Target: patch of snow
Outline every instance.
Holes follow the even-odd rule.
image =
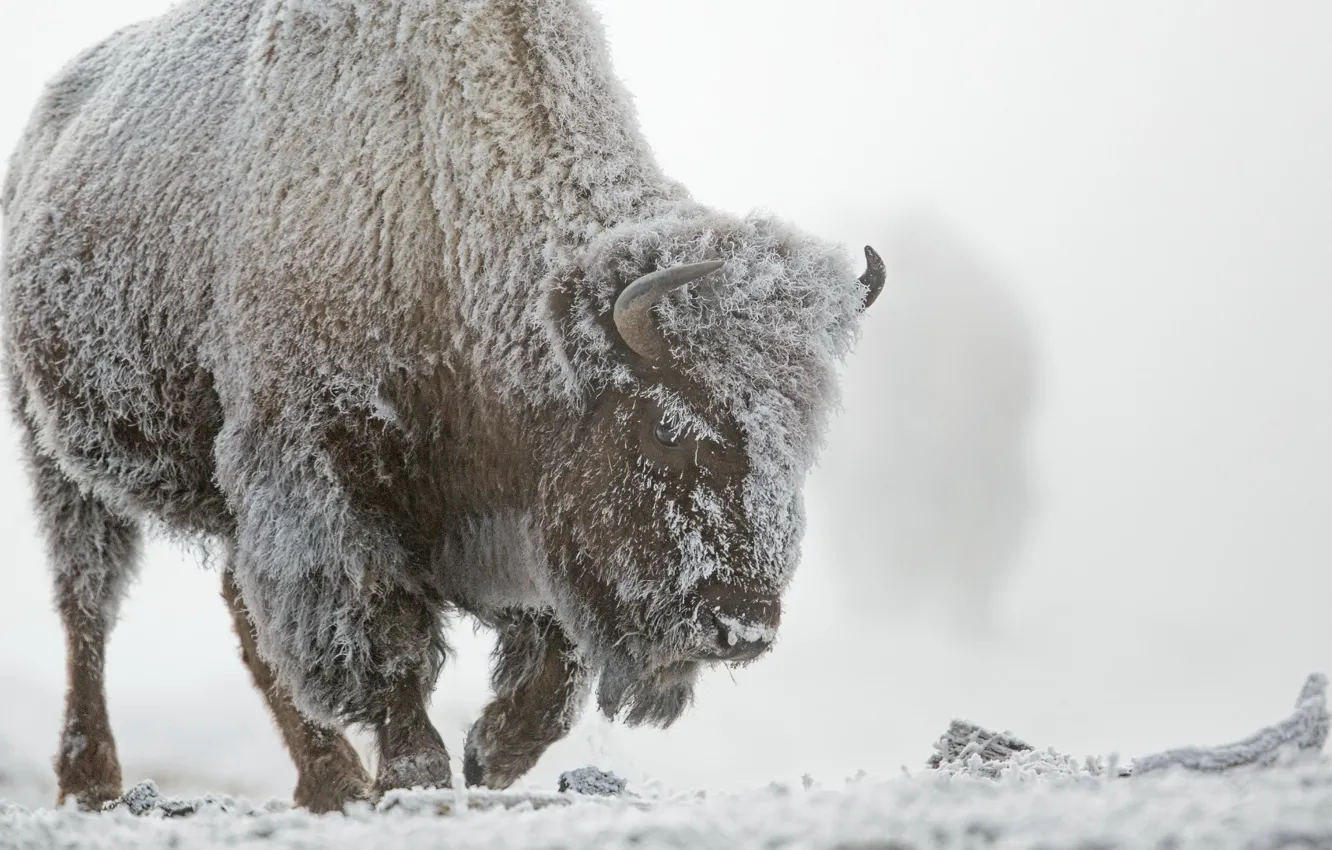
[[[719,612],[714,612],[714,616],[725,629],[729,646],[734,646],[737,641],[748,643],[762,642],[769,644],[775,642],[777,635],[777,629],[761,624],[756,624],[725,615]]]

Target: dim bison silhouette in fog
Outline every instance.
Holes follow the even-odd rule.
[[[952,228],[934,216],[916,212],[883,228],[891,236],[884,257],[892,284],[876,311],[866,348],[847,372],[846,415],[839,419],[838,434],[821,462],[818,486],[830,488],[829,539],[835,549],[834,570],[847,605],[877,619],[887,611],[940,616],[967,631],[982,634],[992,626],[1002,582],[1014,568],[1033,510],[1027,447],[1039,376],[1029,320],[1001,277]]]
[[[493,699],[468,734],[464,764],[467,783],[507,787],[568,729],[595,679],[600,709],[631,723],[670,724],[688,704],[701,666],[749,661],[772,645],[802,532],[801,488],[836,393],[834,369],[884,280],[876,255],[859,278],[839,251],[766,216],[730,217],[701,206],[658,169],[610,67],[599,23],[579,0],[382,0],[193,0],[84,52],[48,86],[13,158],[3,193],[5,367],[26,447],[68,641],[70,686],[57,769],[61,796],[90,806],[119,794],[121,777],[103,695],[103,654],[145,525],[216,542],[244,658],[270,706],[298,769],[297,802],[322,811],[390,788],[451,783],[448,756],[425,706],[447,652],[440,616],[463,609],[497,630]],[[364,723],[375,733],[379,773],[372,783],[339,728]]]

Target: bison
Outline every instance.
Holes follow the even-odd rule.
[[[55,596],[67,638],[69,685],[57,770],[60,796],[90,807],[120,794],[121,775],[103,696],[103,654],[145,527],[204,541],[217,553],[244,660],[268,703],[297,769],[296,804],[323,811],[397,787],[450,785],[449,756],[425,709],[447,652],[443,615],[465,611],[497,631],[492,699],[466,737],[465,782],[503,789],[569,730],[595,681],[599,709],[629,723],[669,724],[687,707],[701,667],[749,662],[772,645],[802,533],[801,490],[836,395],[836,372],[885,276],[875,253],[859,278],[839,250],[766,215],[730,216],[701,205],[658,168],[611,66],[597,17],[580,0],[189,0],[82,53],[46,87],[11,162],[2,196],[4,364],[54,572]],[[342,734],[350,723],[372,730],[379,759],[373,781]]]

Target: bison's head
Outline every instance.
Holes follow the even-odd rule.
[[[858,316],[883,285],[883,266],[869,249],[870,269],[858,279],[836,250],[767,218],[734,219],[697,213],[628,226],[607,234],[556,277],[550,292],[551,338],[578,403],[567,428],[548,436],[540,520],[563,619],[601,673],[599,703],[607,714],[623,713],[627,722],[669,724],[689,702],[700,665],[750,661],[773,644],[781,615],[781,598],[797,563],[803,526],[801,490],[836,394],[834,367],[851,346]]]

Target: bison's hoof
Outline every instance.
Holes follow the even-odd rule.
[[[294,805],[314,813],[342,811],[347,804],[358,801],[367,801],[373,798],[370,779],[358,762],[354,765],[321,765],[300,774],[293,796]]]
[[[494,737],[484,735],[482,731],[485,717],[470,729],[464,753],[464,779],[469,787],[483,787],[493,790],[506,790],[532,768],[546,748],[548,742],[542,738],[507,746],[507,741],[501,741],[498,747]],[[488,746],[483,747],[481,741],[487,742]]]
[[[293,801],[296,806],[317,814],[340,812],[350,803],[360,801],[368,801],[372,799],[370,783],[357,781],[350,778],[340,777],[330,783],[311,781],[304,778],[298,783],[293,796]]]
[[[350,802],[372,800],[371,780],[355,750],[343,736],[334,734],[317,736],[309,747],[297,752],[298,781],[292,797],[295,805],[315,813],[340,811]]]
[[[105,804],[119,799],[122,794],[122,777],[115,746],[108,733],[100,736],[69,735],[55,764],[59,787],[58,803],[63,804],[73,799],[81,809],[99,811]]]
[[[468,787],[484,786],[484,769],[481,763],[475,745],[469,737],[464,753],[464,780]]]
[[[118,781],[114,783],[96,784],[80,789],[61,788],[57,801],[59,805],[63,805],[69,800],[73,800],[81,810],[94,812],[101,811],[106,804],[119,800],[122,795],[120,784]]]
[[[390,790],[418,787],[435,788],[444,788],[451,787],[451,769],[447,752],[443,748],[427,750],[387,761],[380,765],[375,785],[375,791],[379,796]]]

